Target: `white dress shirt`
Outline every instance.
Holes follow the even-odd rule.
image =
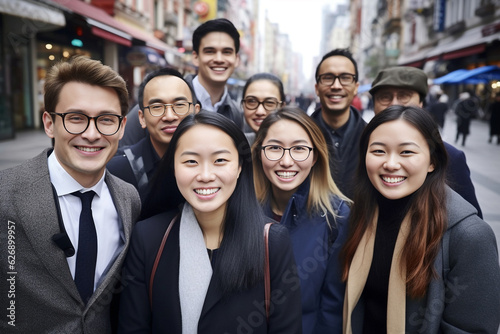
[[[92,214],[96,230],[98,242],[98,249],[94,285],[94,291],[98,287],[108,268],[113,263],[124,243],[122,229],[122,225],[109,190],[104,180],[105,172],[97,184],[90,188],[85,188],[81,185],[67,173],[56,158],[55,152],[52,152],[48,158],[48,167],[51,181],[56,190],[59,201],[64,226],[73,246],[75,250],[75,255],[66,258],[73,280],[75,276],[76,264],[76,255],[78,251],[79,231],[79,222],[82,206],[80,198],[70,194],[76,191],[86,192],[92,190],[96,193],[92,202]]]
[[[211,98],[207,90],[203,87],[199,81],[198,76],[196,76],[192,81],[193,89],[197,98],[202,105],[202,109],[209,111],[216,112],[223,103],[228,96],[228,92],[227,87],[224,87],[224,92],[220,100],[212,106]]]

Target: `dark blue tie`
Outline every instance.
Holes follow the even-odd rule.
[[[83,193],[78,191],[71,194],[80,198],[82,203],[82,208],[79,223],[79,236],[77,256],[76,260],[75,283],[82,299],[84,303],[87,303],[93,293],[96,262],[97,258],[97,235],[92,214],[91,206],[95,191],[90,191]]]

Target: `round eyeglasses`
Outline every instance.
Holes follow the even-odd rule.
[[[160,117],[164,115],[168,106],[170,106],[172,110],[176,115],[181,116],[185,115],[189,112],[190,108],[190,106],[194,103],[188,102],[175,102],[177,103],[169,104],[162,104],[158,103],[149,105],[150,106],[145,106],[144,109],[148,109],[151,115],[156,117]]]
[[[117,133],[121,125],[124,116],[113,114],[103,114],[98,116],[92,117],[79,112],[58,113],[52,112],[51,114],[60,116],[62,119],[63,125],[66,131],[71,134],[77,135],[85,132],[89,125],[91,120],[95,120],[94,121],[96,128],[100,134],[104,135],[109,136],[113,135]]]
[[[344,86],[350,85],[354,83],[356,78],[356,76],[352,74],[347,73],[343,73],[339,75],[338,76],[331,73],[324,73],[326,74],[319,75],[317,79],[318,83],[322,85],[329,86],[333,85],[337,78],[338,78],[341,85]]]
[[[249,110],[256,110],[262,103],[262,105],[266,111],[270,112],[275,110],[280,106],[282,102],[272,98],[268,98],[263,101],[262,102],[255,98],[251,97],[247,97],[247,98],[242,100],[242,105]]]
[[[409,91],[400,91],[394,92],[387,91],[383,92],[376,92],[375,95],[375,100],[382,105],[385,106],[389,105],[393,100],[395,95],[399,104],[404,104],[408,103],[411,99],[413,95],[413,93]]]
[[[272,161],[280,160],[284,155],[285,151],[289,150],[290,157],[295,161],[299,162],[307,160],[313,148],[303,145],[299,145],[293,146],[289,148],[285,148],[279,145],[268,145],[260,147],[264,152],[265,157],[269,160]]]

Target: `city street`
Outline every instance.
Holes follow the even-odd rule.
[[[488,125],[485,121],[473,120],[471,127],[471,133],[468,138],[465,147],[458,145],[457,147],[465,152],[478,199],[483,212],[484,220],[491,225],[496,234],[497,244],[500,239],[500,145],[492,144],[488,144],[489,129]],[[40,153],[42,149],[51,145],[51,141],[42,130],[31,130],[17,133],[16,139],[12,140],[0,141],[0,170],[15,166],[23,162],[23,161]],[[454,115],[449,114],[446,120],[443,137],[445,141],[455,145],[454,142],[456,125],[455,124]]]

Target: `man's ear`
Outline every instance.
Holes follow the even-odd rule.
[[[44,125],[45,134],[46,133],[48,137],[53,138],[54,138],[54,120],[50,114],[46,111],[45,110],[42,116],[42,120]]]
[[[146,122],[144,117],[144,113],[139,108],[138,113],[138,115],[139,121],[141,125],[141,126],[144,130],[146,127]]]
[[[198,55],[196,51],[193,51],[192,54],[192,59],[193,65],[196,65],[194,66],[199,67],[199,59]]]
[[[197,103],[196,105],[195,103],[194,109],[194,113],[197,114],[201,109],[201,107],[199,103]]]

